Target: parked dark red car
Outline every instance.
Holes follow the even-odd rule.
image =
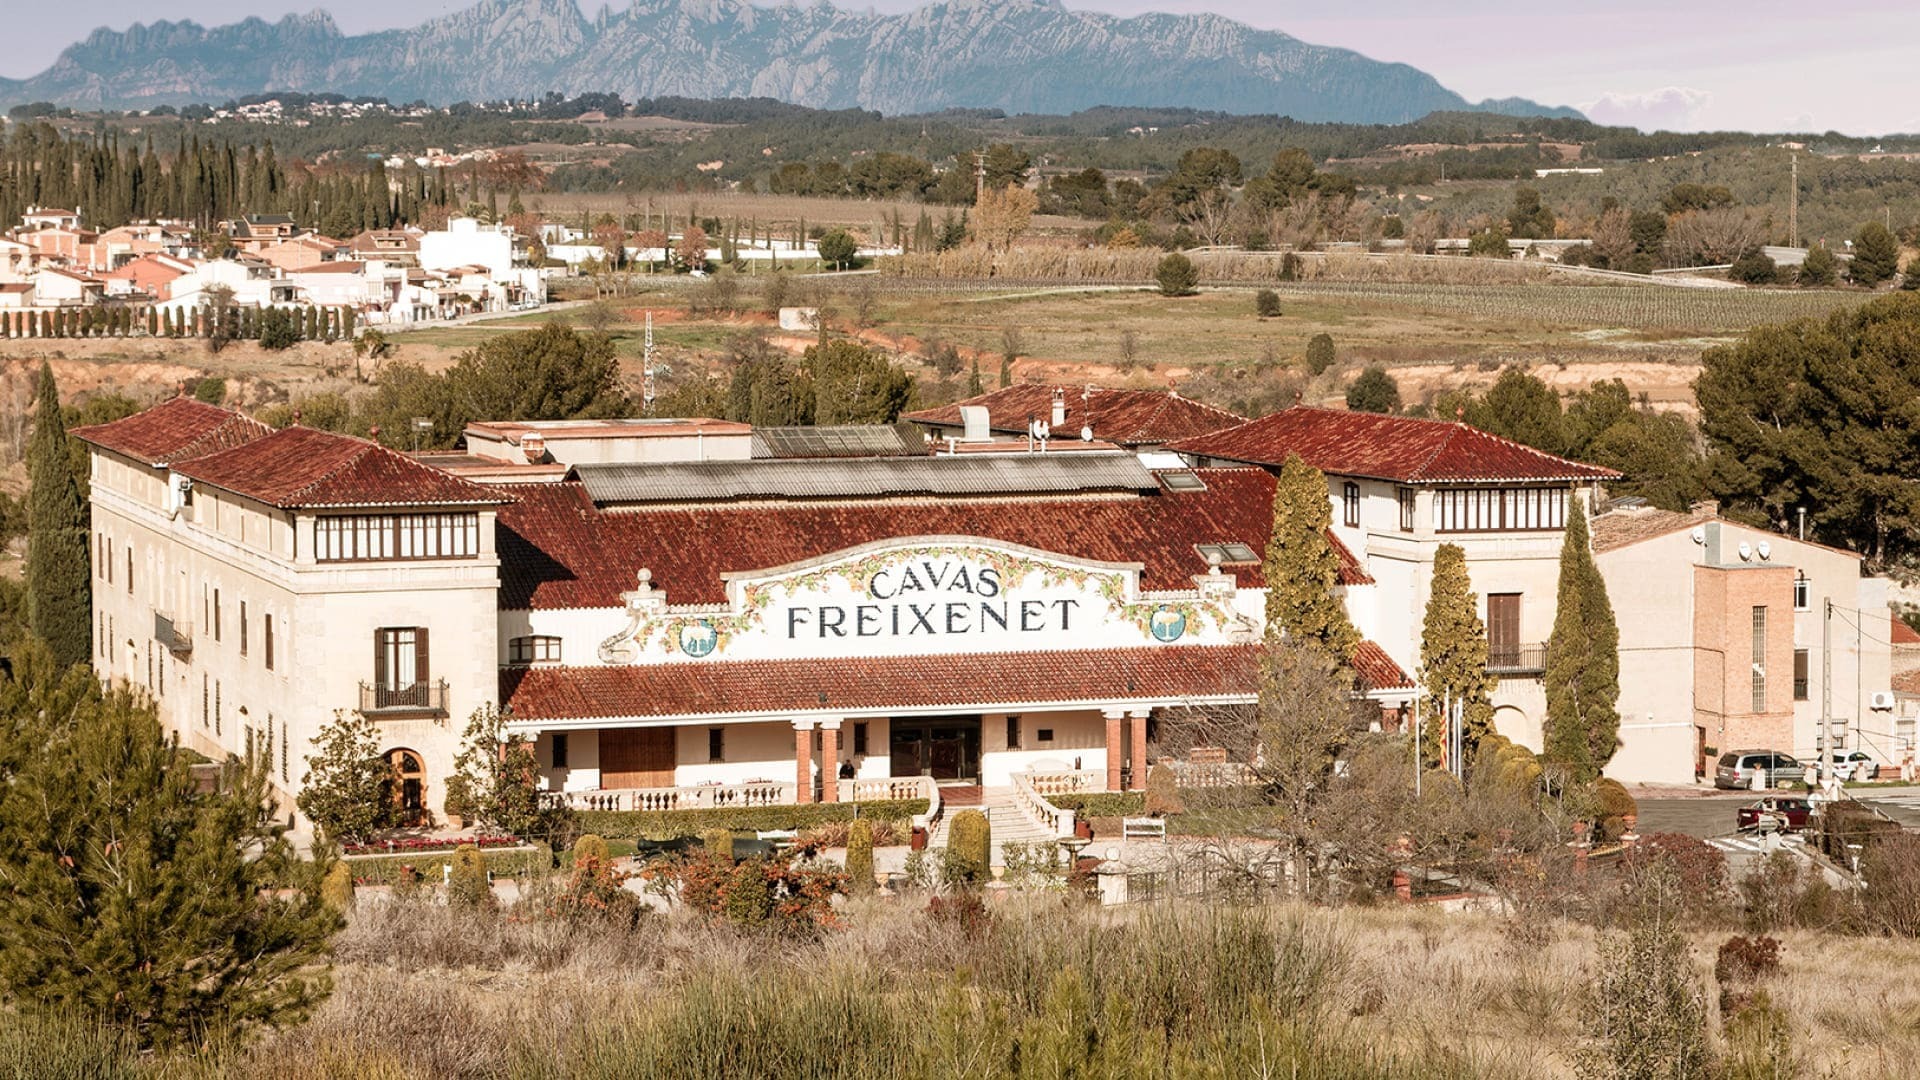
[[[1762,827],[1763,821],[1772,831],[1797,832],[1806,828],[1812,809],[1808,801],[1798,797],[1770,796],[1736,808],[1736,822],[1738,831],[1753,831]]]

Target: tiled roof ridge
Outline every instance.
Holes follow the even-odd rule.
[[[1599,469],[1606,468],[1567,458],[1475,426],[1461,419],[1447,420],[1435,417],[1419,417],[1387,413],[1371,414],[1385,422],[1422,425],[1444,425],[1448,430],[1435,449],[1421,465],[1416,475],[1424,475],[1427,466],[1453,446],[1453,441],[1457,436],[1467,433],[1489,439],[1537,458],[1557,463],[1561,462]],[[1293,408],[1337,415],[1355,415],[1356,410],[1299,404]]]

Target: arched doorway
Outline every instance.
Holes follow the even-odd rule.
[[[425,793],[425,776],[420,754],[409,749],[399,748],[388,752],[385,756],[392,772],[388,782],[389,796],[395,809],[399,824],[403,827],[422,827],[429,824]]]

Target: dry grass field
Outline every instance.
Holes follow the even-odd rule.
[[[681,222],[689,216],[737,221],[743,227],[755,221],[763,231],[771,225],[789,229],[803,220],[809,227],[841,225],[867,227],[899,216],[909,230],[924,210],[937,223],[947,213],[959,214],[958,209],[926,204],[909,200],[868,200],[727,191],[674,194],[609,192],[537,193],[523,198],[528,209],[559,221],[574,222],[582,212],[596,216],[604,212],[619,214],[669,214]],[[1033,230],[1049,235],[1094,229],[1099,222],[1041,214],[1033,219]]]
[[[580,928],[513,907],[500,914],[453,910],[428,901],[363,901],[338,946],[334,994],[306,1024],[194,1063],[75,1054],[73,1034],[43,1030],[0,1033],[0,1074],[34,1047],[64,1039],[73,1076],[363,1076],[428,1080],[459,1077],[1088,1077],[1554,1078],[1576,1076],[1575,1059],[1597,1035],[1595,990],[1603,932],[1566,922],[1522,923],[1492,914],[1394,906],[1347,908],[1165,904],[1100,910],[1048,893],[1012,895],[983,923],[936,918],[907,896],[848,904],[839,927],[810,942],[709,925],[684,912],[646,918],[632,931]],[[1790,931],[1779,934],[1781,969],[1761,986],[1787,1019],[1785,1053],[1765,1076],[1889,1080],[1910,1076],[1920,1053],[1920,983],[1910,978],[1920,945]],[[1691,935],[1688,980],[1706,1003],[1709,1046],[1722,1055],[1732,1049],[1715,994],[1714,956],[1726,932]]]

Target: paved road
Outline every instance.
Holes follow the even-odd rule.
[[[1637,796],[1639,807],[1638,833],[1642,835],[1659,832],[1676,832],[1705,839],[1735,833],[1735,808],[1753,801],[1759,796],[1748,792],[1726,792],[1710,795],[1692,795],[1673,797]]]

